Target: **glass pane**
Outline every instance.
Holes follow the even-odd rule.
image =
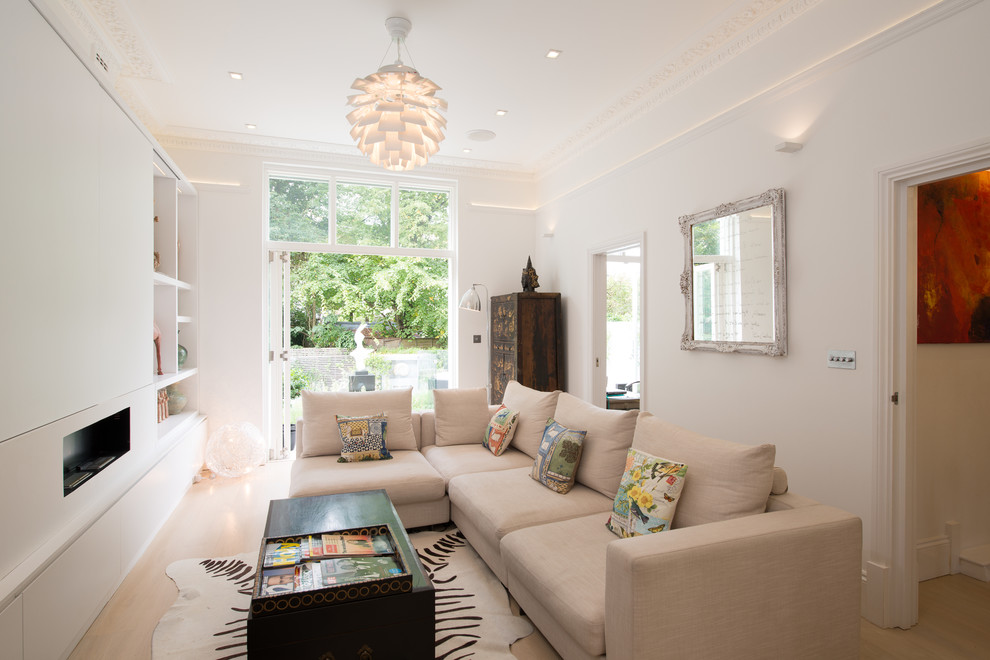
[[[640,309],[641,293],[639,253],[637,249],[609,253],[606,265],[606,295],[607,389],[612,390],[640,391],[633,385],[640,380]]]
[[[269,182],[270,216],[269,236],[270,240],[321,243],[326,243],[328,239],[328,219],[329,183],[324,181],[313,181],[277,178],[271,178]]]
[[[719,218],[705,222],[696,224],[692,227],[693,243],[693,253],[696,255],[721,255],[720,246],[721,235]]]
[[[413,387],[413,409],[431,409],[433,405],[432,389],[447,387],[449,382],[448,343],[448,311],[449,265],[446,259],[312,253],[291,253],[291,391],[293,418],[300,413],[299,395],[304,388],[313,391],[351,391]]]
[[[713,322],[714,278],[715,264],[694,264],[694,314],[694,341],[711,341],[713,337]]]
[[[344,245],[391,246],[391,186],[338,183],[336,189],[336,237],[338,243]]]
[[[399,190],[399,247],[407,248],[448,249],[449,224],[448,192],[413,190]]]

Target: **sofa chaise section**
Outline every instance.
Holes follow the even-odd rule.
[[[352,463],[339,463],[337,454],[305,457],[294,461],[291,470],[289,497],[296,497],[351,492],[384,488],[404,525],[409,528],[445,523],[449,521],[449,504],[444,479],[430,464],[419,450],[398,449],[391,451],[393,459]],[[296,421],[296,453],[302,457],[306,440],[306,422],[301,419]],[[412,413],[413,429],[419,429],[419,413]]]

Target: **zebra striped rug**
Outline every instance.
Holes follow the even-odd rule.
[[[506,590],[457,530],[441,532],[419,532],[409,535],[436,589],[436,657],[444,660],[513,658],[508,646],[529,634],[534,630],[527,620],[511,613]],[[246,657],[246,619],[253,583],[255,553],[245,553],[227,558],[182,560],[168,565],[166,572],[180,590],[177,600],[159,622],[153,635],[152,660],[229,660]]]

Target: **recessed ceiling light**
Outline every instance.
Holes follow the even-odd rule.
[[[506,115],[508,111],[503,109],[498,109],[500,110],[496,110],[495,115],[498,116],[504,116]]]
[[[556,59],[562,54],[562,50],[553,49],[549,49],[546,54],[545,57],[549,59]]]
[[[239,72],[229,71],[228,73],[231,78],[235,80],[239,80],[243,79],[243,74]]]
[[[256,129],[257,127],[255,124],[247,123],[245,124],[245,128],[250,129]]]
[[[489,141],[495,138],[496,134],[492,131],[485,129],[476,129],[467,132],[467,136],[469,140],[484,142]]]
[[[461,151],[463,151],[463,153],[471,153],[472,151],[473,150],[469,148],[465,148]]]

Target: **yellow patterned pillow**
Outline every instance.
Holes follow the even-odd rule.
[[[687,468],[686,464],[669,461],[631,448],[627,454],[626,467],[613,503],[613,511],[605,526],[620,537],[628,537],[664,531],[670,528],[679,496],[684,484]]]

